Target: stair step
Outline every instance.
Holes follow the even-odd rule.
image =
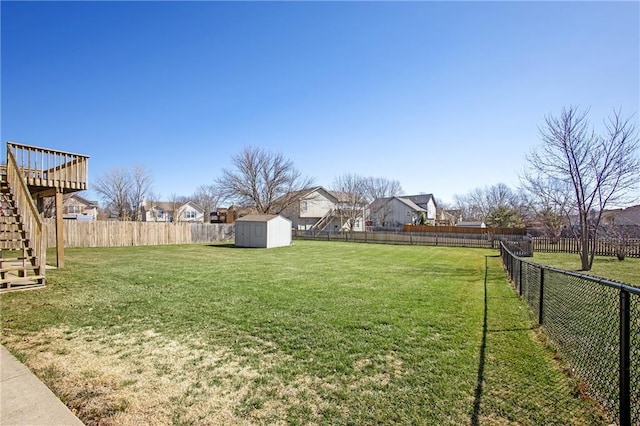
[[[41,259],[34,256],[34,249],[29,245],[33,237],[26,232],[24,221],[16,204],[16,199],[4,174],[0,173],[0,246],[2,250],[0,254],[0,292],[10,291],[41,287],[45,287],[44,265],[40,265]]]
[[[35,267],[30,264],[28,265],[16,265],[5,267],[0,268],[0,273],[14,272],[21,271],[29,271],[35,269],[33,268]]]
[[[27,257],[12,257],[8,258],[0,257],[0,264],[4,262],[14,262],[26,260],[29,258]]]
[[[29,284],[41,286],[45,284],[45,275],[31,275],[33,276],[21,277],[9,277],[0,279],[0,285],[7,285],[11,286],[14,285]]]

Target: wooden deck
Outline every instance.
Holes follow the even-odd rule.
[[[34,198],[39,195],[44,196],[54,195],[55,190],[60,190],[65,193],[86,190],[88,186],[88,156],[79,154],[55,150],[12,142],[7,142],[7,151],[12,153],[30,191]],[[2,169],[0,173],[4,174]]]

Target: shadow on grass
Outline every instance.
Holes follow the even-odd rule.
[[[483,389],[484,374],[486,351],[486,344],[488,328],[488,307],[487,300],[488,302],[487,291],[488,269],[488,258],[497,256],[485,256],[484,294],[483,330],[481,343],[477,378],[477,382],[474,394],[474,402],[473,411],[471,419],[471,425],[479,425],[479,415],[481,406]]]
[[[235,245],[235,243],[222,243],[220,244],[207,244],[206,247],[217,248],[237,248]]]
[[[498,255],[485,256],[484,294],[483,330],[480,351],[476,388],[474,394],[474,405],[471,420],[471,424],[475,426],[479,424],[479,415],[481,406],[483,390],[484,375],[486,352],[486,348],[488,328],[488,297],[487,292],[488,270],[488,257],[501,257]]]
[[[519,332],[534,329],[534,326],[530,327],[521,327],[498,329],[488,329],[488,301],[489,299],[487,290],[488,278],[488,259],[493,258],[500,257],[500,255],[486,255],[485,260],[484,291],[483,332],[481,342],[476,386],[474,394],[474,401],[473,412],[471,418],[471,425],[476,426],[480,424],[479,417],[482,401],[486,356],[487,336],[488,332],[496,333]],[[502,299],[493,297],[492,299]]]
[[[491,332],[504,333],[509,332],[513,332],[528,331],[533,330],[536,328],[533,326],[529,327],[520,328],[500,329],[489,329],[486,331]]]

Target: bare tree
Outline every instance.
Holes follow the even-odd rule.
[[[612,245],[616,256],[618,260],[623,261],[629,253],[633,245],[633,233],[629,227],[627,226],[616,224],[615,216],[613,216],[608,218],[604,219],[605,224],[602,228],[601,231],[603,235]]]
[[[554,242],[562,235],[562,231],[565,223],[565,216],[567,197],[562,195],[571,191],[563,182],[555,181],[554,182],[539,179],[535,181],[525,182],[525,188],[530,194],[529,198],[535,200],[535,203],[531,203],[535,221],[537,227],[541,228],[543,234]]]
[[[170,209],[169,213],[172,222],[179,222],[183,220],[180,216],[180,209],[186,202],[190,201],[188,197],[182,196],[172,193],[169,198],[168,204]]]
[[[139,165],[134,165],[129,172],[131,179],[131,187],[129,195],[129,203],[131,210],[131,215],[132,219],[138,221],[142,220],[142,211],[143,203],[147,195],[151,192],[151,188],[153,181],[153,176],[152,172],[143,166]]]
[[[522,226],[528,211],[528,204],[525,197],[520,193],[511,189],[509,186],[503,183],[499,183],[494,185],[483,188],[477,188],[462,196],[458,195],[453,196],[457,208],[461,210],[463,217],[467,220],[471,219],[484,221],[495,226],[507,227],[518,226]]]
[[[368,179],[355,174],[346,173],[335,178],[332,187],[332,192],[338,200],[336,207],[336,212],[339,217],[346,221],[348,231],[353,231],[357,221],[360,219],[364,220],[364,211],[366,206],[367,184]]]
[[[524,184],[534,194],[539,191],[546,196],[552,196],[555,204],[563,207],[563,215],[571,222],[572,217],[577,218],[578,227],[569,227],[578,243],[582,270],[588,271],[592,267],[598,235],[603,212],[607,205],[625,202],[625,197],[640,183],[640,162],[639,151],[640,145],[636,123],[622,117],[620,111],[614,111],[612,116],[605,120],[603,134],[597,134],[590,125],[588,119],[588,110],[580,110],[576,107],[562,108],[559,116],[546,116],[544,125],[540,130],[542,144],[527,157],[527,169],[523,177]]]
[[[150,190],[143,203],[143,207],[149,211],[151,218],[156,223],[160,217],[158,207],[157,209],[157,204],[160,200],[160,195]],[[146,218],[141,219],[146,221]]]
[[[371,202],[376,199],[381,198],[392,197],[401,195],[403,192],[401,185],[399,181],[380,177],[370,177],[364,178],[365,194],[368,202]]]
[[[369,177],[364,179],[365,191],[365,197],[370,209],[369,213],[371,222],[379,224],[383,227],[388,226],[389,219],[393,213],[390,203],[383,199],[401,195],[403,192],[400,182],[396,180],[392,180],[381,177]]]
[[[221,195],[241,205],[254,207],[258,213],[278,214],[296,200],[292,197],[285,197],[285,195],[311,186],[313,179],[302,176],[301,172],[296,169],[292,161],[287,159],[281,154],[254,147],[246,147],[238,154],[232,157],[233,170],[223,169],[221,178],[216,181],[216,185],[221,189]]]
[[[221,192],[218,186],[211,184],[213,185],[200,185],[196,190],[192,197],[194,202],[195,202],[204,209],[204,222],[209,223],[210,221],[211,213],[218,205],[221,199]]]
[[[55,197],[45,197],[39,199],[39,203],[38,207],[44,218],[56,218],[56,212]],[[85,191],[73,193],[67,193],[63,194],[63,204],[73,195],[78,195],[82,196]]]
[[[129,170],[124,168],[113,168],[96,179],[93,185],[94,190],[102,199],[106,208],[117,214],[120,220],[129,220],[131,212],[131,193],[133,185]]]
[[[537,213],[537,219],[541,226],[545,236],[549,237],[553,243],[556,243],[561,236],[564,222],[562,214],[555,208],[549,206]]]
[[[153,175],[149,170],[142,166],[135,166],[130,169],[122,168],[114,168],[97,178],[92,188],[99,194],[108,210],[115,212],[120,220],[141,220],[141,213],[142,203],[145,197],[151,190],[151,185],[153,181]]]

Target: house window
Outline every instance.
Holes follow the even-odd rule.
[[[164,211],[162,209],[158,209],[157,212],[157,217],[159,218],[163,218],[164,216]]]
[[[184,214],[185,219],[195,219],[196,217],[196,212],[194,211],[185,211]]]
[[[82,206],[66,206],[65,209],[67,214],[78,214],[82,213]]]
[[[302,212],[306,212],[308,207],[307,205],[307,201],[301,201],[301,210]]]

